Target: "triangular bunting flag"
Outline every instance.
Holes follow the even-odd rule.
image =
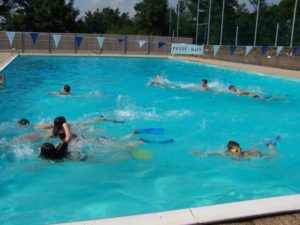
[[[145,45],[146,41],[144,40],[140,40],[138,41],[139,43],[140,48],[141,48]]]
[[[250,53],[253,48],[253,46],[246,46],[245,56],[246,54],[246,56]]]
[[[57,48],[59,44],[61,39],[61,35],[52,35],[54,42],[56,48]]]
[[[6,32],[6,34],[9,40],[10,46],[12,47],[15,35],[15,32]]]
[[[34,45],[36,44],[39,34],[40,33],[33,32],[31,33],[30,34],[31,38]]]
[[[283,50],[283,46],[277,46],[276,51],[276,55],[278,56],[281,52]]]
[[[233,45],[231,45],[230,48],[231,55],[233,55],[237,48],[237,46]]]
[[[268,49],[268,46],[263,46],[262,45],[261,50],[262,55],[265,55]]]
[[[100,48],[101,50],[103,47],[103,46],[105,38],[103,37],[96,37]]]
[[[293,47],[292,48],[292,56],[296,55],[297,52],[299,48],[299,46],[295,46]]]
[[[166,46],[166,43],[162,41],[159,41],[158,44],[158,48],[162,48],[165,44]]]
[[[76,36],[75,40],[76,42],[76,47],[79,48],[83,39],[84,38],[80,36]]]
[[[214,56],[216,56],[220,48],[220,45],[214,45],[213,48],[214,52]]]
[[[120,44],[124,42],[126,40],[123,38],[118,38],[118,43]]]

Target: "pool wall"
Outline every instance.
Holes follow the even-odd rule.
[[[277,197],[246,201],[223,204],[221,204],[210,206],[169,211],[147,214],[133,216],[119,217],[108,219],[84,221],[80,222],[70,223],[63,224],[76,225],[120,225],[118,224],[127,225],[141,225],[139,224],[148,225],[182,225],[203,224],[232,221],[249,218],[259,217],[300,211],[300,194],[298,195],[292,195]]]

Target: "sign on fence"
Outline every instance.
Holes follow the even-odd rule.
[[[172,43],[171,50],[171,54],[191,55],[203,55],[204,51],[204,46],[202,45],[198,45],[186,44],[182,43],[180,44],[176,44]]]

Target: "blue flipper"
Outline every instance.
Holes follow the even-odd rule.
[[[164,133],[164,129],[162,128],[142,128],[134,130],[137,132],[135,133],[142,134],[154,134],[159,135]]]
[[[266,145],[270,145],[270,144],[274,145],[274,146],[278,144],[281,138],[280,135],[277,135],[274,139],[267,142]]]
[[[146,143],[160,144],[164,144],[173,143],[174,141],[174,139],[170,139],[161,141],[156,141],[145,139],[140,139]]]

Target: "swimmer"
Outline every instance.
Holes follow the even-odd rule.
[[[17,122],[17,125],[22,126],[30,126],[30,121],[27,119],[24,118],[20,120]]]
[[[156,86],[161,88],[165,88],[166,86],[163,82],[161,77],[158,73],[155,78],[156,79],[151,80],[147,85],[148,86]]]
[[[65,85],[62,87],[62,91],[60,92],[50,92],[47,94],[62,95],[72,95],[70,91],[71,91],[71,87],[69,85]]]
[[[205,79],[204,78],[201,82],[200,86],[202,90],[211,90],[208,86],[208,81]]]
[[[0,76],[0,86],[2,83],[3,85],[6,79],[5,76]]]
[[[232,85],[231,84],[228,88],[229,91],[233,93],[234,93],[239,96],[244,95],[251,96],[249,97],[256,98],[260,98],[260,96],[254,93],[249,92],[249,91],[238,89],[234,86]]]
[[[249,156],[254,157],[259,157],[268,156],[268,155],[261,152],[262,151],[257,151],[250,149],[251,150],[242,151],[240,144],[234,141],[229,141],[227,145],[227,151],[223,152],[219,152],[207,154],[207,156],[220,156],[247,157]],[[276,142],[271,142],[267,144],[266,145],[270,151],[272,155],[275,155],[277,153],[274,146],[279,140],[279,136],[275,138],[277,139]],[[201,152],[197,151],[192,152],[192,153],[198,156],[204,156]]]
[[[70,154],[68,150],[68,144],[66,143],[61,143],[59,144],[55,147],[53,144],[49,143],[43,143],[40,149],[40,157],[44,159],[52,160],[56,161],[57,160],[61,160],[65,158],[69,157]]]
[[[171,82],[167,80],[164,81],[160,75],[158,73],[155,78],[156,79],[151,80],[146,86],[156,86],[162,88],[181,88],[181,86],[174,82]]]
[[[69,143],[72,139],[76,137],[76,135],[72,133],[72,132],[71,128],[69,124],[67,124],[66,119],[63,117],[58,117],[54,120],[53,124],[47,125],[34,125],[34,128],[49,130],[49,132],[48,133],[43,135],[39,134],[32,134],[24,135],[18,138],[19,141],[36,141],[40,139],[51,137],[53,137],[57,138],[60,132],[64,132],[65,133],[65,137],[63,141],[64,142]],[[24,119],[21,120],[17,123],[25,127],[25,124],[29,125],[30,123],[28,120]]]

